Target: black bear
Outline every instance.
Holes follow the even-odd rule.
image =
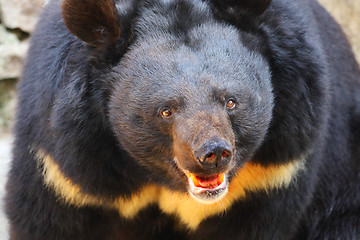
[[[224,239],[228,240],[255,239],[360,239],[360,71],[344,34],[327,12],[314,0],[63,0],[52,0],[46,7],[34,33],[22,79],[18,87],[18,106],[15,129],[14,156],[7,184],[6,207],[12,240],[35,239],[107,239],[188,239],[193,240]]]

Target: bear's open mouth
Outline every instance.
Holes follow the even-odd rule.
[[[189,184],[189,192],[192,197],[196,200],[200,202],[209,204],[220,200],[227,192],[227,188],[228,182],[225,173],[221,173],[207,176],[199,176],[192,173],[187,173],[188,180]]]
[[[225,174],[224,173],[208,176],[196,176],[195,174],[189,173],[187,174],[190,182],[195,187],[203,189],[214,189],[221,185],[224,181]]]

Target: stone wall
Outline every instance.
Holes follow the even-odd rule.
[[[15,86],[21,74],[21,70],[28,45],[29,37],[34,28],[39,14],[46,0],[0,0],[0,134],[10,129],[13,122],[13,114],[15,106]],[[335,17],[343,26],[345,31],[348,35],[350,40],[357,55],[357,58],[360,63],[360,0],[319,0]]]
[[[29,37],[35,26],[39,14],[46,0],[0,0],[0,133],[7,131],[11,128],[15,103],[15,85],[21,74],[21,70],[26,52],[28,48]]]

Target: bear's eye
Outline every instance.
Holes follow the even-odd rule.
[[[169,118],[172,114],[173,113],[169,110],[171,109],[166,108],[162,108],[164,109],[161,109],[160,113],[163,118]]]
[[[228,100],[226,104],[226,107],[230,110],[234,109],[236,107],[236,103],[235,99],[232,98]]]

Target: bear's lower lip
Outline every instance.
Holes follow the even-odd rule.
[[[207,176],[198,176],[191,173],[187,173],[189,185],[189,194],[196,200],[202,203],[210,204],[218,201],[222,199],[225,195],[227,193],[228,181],[225,173],[223,173]]]

